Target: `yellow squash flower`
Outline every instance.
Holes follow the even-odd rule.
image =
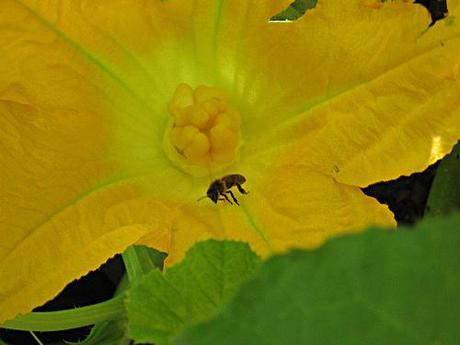
[[[81,276],[133,243],[143,243],[169,253],[168,264],[178,261],[193,243],[207,238],[245,240],[262,257],[294,247],[315,247],[331,236],[357,230],[371,223],[392,226],[396,223],[388,208],[362,193],[360,187],[420,171],[449,152],[460,136],[460,40],[458,0],[449,2],[451,17],[426,30],[431,19],[423,7],[396,0],[377,7],[368,1],[322,0],[299,21],[288,23],[268,23],[269,18],[287,6],[290,1],[204,0],[191,1],[127,0],[69,1],[1,0],[0,13],[0,323],[51,299],[70,281]],[[241,194],[232,187],[240,206],[219,200],[216,205],[208,198],[201,200],[212,181],[230,174],[241,174],[246,180],[243,186],[250,194]]]

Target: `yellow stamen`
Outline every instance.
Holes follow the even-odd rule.
[[[209,141],[206,135],[200,132],[193,139],[190,143],[184,150],[185,156],[190,159],[199,159],[203,158],[208,155],[209,151],[210,145]]]
[[[168,109],[172,117],[172,124],[169,135],[169,141],[177,155],[174,159],[179,160],[182,166],[201,166],[206,167],[229,164],[236,159],[240,143],[240,113],[232,108],[225,92],[218,88],[200,85],[194,91],[188,84],[182,83],[177,87],[172,99],[168,105]]]
[[[236,142],[237,136],[236,138],[236,133],[232,131],[229,127],[224,124],[218,124],[210,130],[210,141],[212,147],[215,153],[216,150],[234,146]]]
[[[189,118],[190,124],[200,129],[204,129],[206,128],[209,121],[210,117],[209,113],[204,109],[198,109],[196,110],[191,112]]]
[[[180,151],[182,151],[194,140],[195,136],[199,134],[200,133],[197,128],[196,128],[192,126],[187,126],[183,127],[174,127],[171,132],[171,141],[176,148]]]
[[[176,89],[168,108],[171,113],[174,113],[177,109],[184,108],[193,104],[194,102],[193,91],[191,87],[187,84],[183,83],[180,83]]]

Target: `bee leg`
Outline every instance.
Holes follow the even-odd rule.
[[[245,191],[241,185],[240,184],[236,184],[236,185],[238,189],[241,194],[247,194],[250,192]]]
[[[227,190],[229,191],[226,191],[227,194],[228,192],[231,196],[234,202],[238,205],[239,205],[239,204],[236,198],[232,192],[233,191]]]
[[[219,194],[225,198],[226,199],[222,199],[222,200],[226,200],[227,201],[231,204],[233,204],[225,193],[221,193]]]

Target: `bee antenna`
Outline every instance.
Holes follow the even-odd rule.
[[[197,198],[197,202],[202,200],[208,197],[207,195],[205,196],[203,196],[198,199]]]

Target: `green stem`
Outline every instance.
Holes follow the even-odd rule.
[[[35,334],[34,332],[30,331],[31,336],[32,336],[39,345],[43,345],[43,344],[40,340]]]
[[[140,280],[144,275],[154,269],[161,268],[163,261],[165,257],[165,254],[150,248],[142,246],[129,246],[122,255],[123,260],[130,283],[136,282]]]
[[[460,145],[458,142],[452,152],[442,160],[437,170],[429,195],[427,202],[427,214],[431,216],[437,216],[444,215],[459,209],[460,205]]]
[[[102,321],[111,320],[117,320],[123,318],[126,314],[124,303],[124,295],[121,295],[104,302],[88,306],[66,310],[50,312],[32,312],[28,314],[19,316],[12,320],[6,322],[0,326],[2,328],[29,331],[56,331],[81,327],[94,324]]]

